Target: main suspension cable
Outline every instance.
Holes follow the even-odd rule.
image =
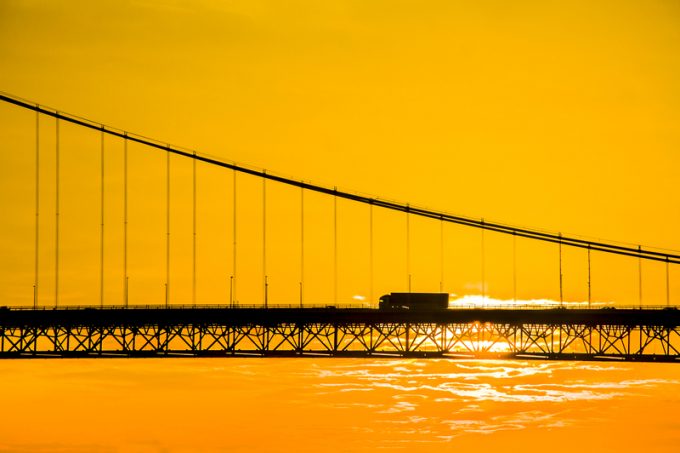
[[[0,94],[0,100],[90,129],[101,130],[107,134],[119,137],[174,154],[198,160],[206,163],[285,184],[320,193],[369,204],[388,209],[404,212],[415,215],[487,230],[505,234],[514,234],[518,236],[546,242],[561,243],[565,246],[574,247],[650,260],[680,264],[680,254],[619,245],[610,242],[582,239],[545,232],[534,229],[516,227],[499,223],[481,221],[473,218],[449,214],[395,202],[335,190],[331,188],[307,183],[250,168],[174,147],[158,141],[109,127],[103,127],[98,123],[33,104],[5,94]]]

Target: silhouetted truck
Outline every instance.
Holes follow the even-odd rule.
[[[448,308],[449,293],[390,293],[392,294],[382,296],[379,300],[379,309],[384,310],[444,310]]]

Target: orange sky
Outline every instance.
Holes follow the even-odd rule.
[[[571,2],[567,4],[536,2],[336,2],[207,2],[113,1],[53,3],[5,0],[0,6],[0,90],[134,132],[285,175],[459,214],[562,232],[679,250],[680,210],[677,206],[680,133],[680,12],[676,1]],[[0,104],[0,204],[4,218],[0,223],[0,304],[31,304],[33,279],[34,115],[14,107]],[[62,303],[99,303],[99,136],[62,126]],[[165,274],[164,155],[130,145],[130,241],[129,270],[131,303],[162,303]],[[231,174],[199,166],[198,303],[225,303],[231,273]],[[268,185],[268,271],[273,302],[297,302],[299,274],[299,192]],[[306,201],[305,299],[311,303],[333,300],[333,201],[310,195]],[[338,302],[351,302],[354,295],[368,296],[368,208],[339,201]],[[261,302],[261,182],[239,179],[239,300],[243,303]],[[179,158],[172,161],[173,183],[171,301],[191,302],[191,164]],[[106,303],[122,302],[122,142],[106,139]],[[375,294],[406,289],[404,216],[375,211]],[[446,226],[444,290],[457,294],[479,294],[481,287],[480,232]],[[41,132],[42,151],[40,304],[53,304],[54,124],[43,118]],[[558,298],[557,247],[517,241],[519,298]],[[638,303],[637,261],[593,255],[593,296],[595,300]],[[439,224],[412,219],[411,270],[414,290],[439,290]],[[496,298],[512,298],[512,239],[486,235],[486,292]],[[585,252],[564,250],[565,300],[586,300]],[[665,303],[664,265],[643,264],[644,303]],[[671,269],[671,296],[680,297],[680,272]]]

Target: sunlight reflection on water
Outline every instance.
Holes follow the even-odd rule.
[[[622,374],[632,369],[623,365],[614,366],[588,363],[500,361],[449,361],[443,360],[406,360],[345,364],[318,370],[319,383],[315,384],[319,398],[328,397],[330,393],[359,391],[363,394],[354,396],[353,407],[360,407],[373,411],[375,423],[402,427],[388,429],[394,442],[403,437],[411,441],[447,441],[466,434],[488,434],[504,430],[561,428],[576,422],[588,408],[578,403],[621,398],[661,386],[675,389],[680,382],[675,379],[622,379]],[[365,396],[364,392],[375,392],[374,396]]]

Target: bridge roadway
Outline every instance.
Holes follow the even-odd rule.
[[[269,308],[209,306],[140,306],[131,308],[115,307],[74,307],[33,309],[0,307],[0,358],[43,357],[289,356],[516,358],[603,360],[680,361],[680,310],[675,308],[531,309],[486,308],[482,309],[461,308],[431,311],[320,307],[312,308]]]

